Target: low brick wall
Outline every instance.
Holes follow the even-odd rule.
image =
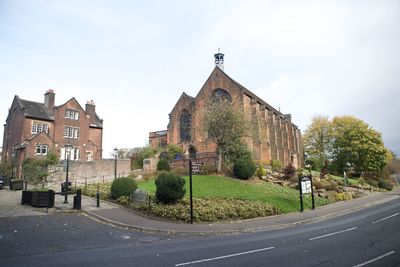
[[[115,164],[115,159],[104,159],[102,160],[86,162],[78,162],[70,161],[68,170],[69,181],[73,184],[82,185],[80,184],[101,182],[110,181],[114,180]],[[61,163],[49,167],[49,173],[48,182],[49,186],[58,186],[65,181],[66,177],[66,167]],[[130,168],[130,160],[120,159],[117,162],[117,177],[124,177],[129,175],[131,171]]]

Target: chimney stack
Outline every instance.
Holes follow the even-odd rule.
[[[89,100],[91,101],[87,101],[85,109],[86,113],[86,114],[90,116],[90,120],[89,118],[90,123],[94,124],[95,122],[95,104],[93,100]]]
[[[48,89],[44,95],[44,106],[50,109],[53,109],[55,104],[55,94],[54,90],[50,89]]]

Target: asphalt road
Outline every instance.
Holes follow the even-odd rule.
[[[95,221],[83,215],[68,214],[64,215],[34,216],[14,218],[0,218],[0,266],[204,266],[400,266],[400,198],[386,203],[329,220],[302,225],[296,225],[287,229],[267,230],[218,236],[212,235],[207,236],[165,235],[153,233],[145,233],[115,227]]]

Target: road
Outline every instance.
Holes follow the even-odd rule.
[[[176,266],[337,266],[400,266],[400,198],[389,202],[373,207],[328,220],[290,227],[285,229],[265,230],[238,234],[197,236],[185,235],[171,235],[152,233],[144,233],[127,229],[123,229],[95,221],[83,215],[69,214],[58,214],[46,216],[31,216],[15,218],[0,218],[0,266]]]

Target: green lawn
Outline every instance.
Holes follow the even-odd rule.
[[[193,178],[193,197],[197,198],[212,197],[228,197],[258,201],[268,203],[273,205],[280,209],[280,211],[284,213],[298,211],[300,208],[299,191],[270,183],[261,181],[257,183],[225,177],[217,176],[195,175]],[[138,185],[139,188],[143,188],[149,192],[154,194],[156,190],[154,180],[150,180],[148,181],[140,182]],[[316,197],[316,206],[324,205],[329,203],[328,199]],[[304,200],[305,208],[311,208],[311,199],[309,196]],[[189,177],[184,177],[186,181],[186,193],[185,197],[189,197]]]

